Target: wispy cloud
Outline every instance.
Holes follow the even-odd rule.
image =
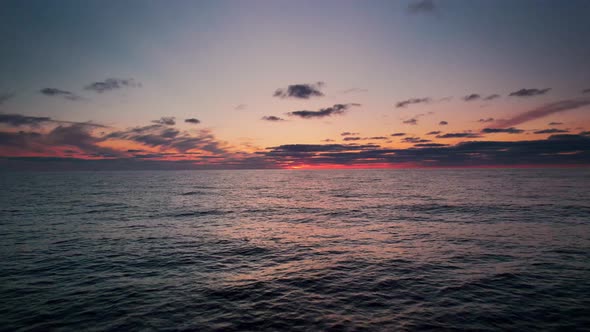
[[[418,137],[404,137],[406,138],[402,139],[402,142],[407,143],[415,143],[413,144],[420,143],[428,143],[432,140],[422,139]]]
[[[49,117],[45,117],[29,116],[18,114],[8,114],[0,113],[0,125],[11,127],[21,127],[26,126],[34,128],[40,127],[41,125],[48,124],[58,125],[65,124],[70,124],[82,126],[102,128],[106,128],[106,126],[90,122],[80,122],[68,121],[56,120]]]
[[[544,95],[549,92],[552,88],[546,88],[542,89],[532,88],[528,89],[524,88],[510,93],[509,96],[522,97],[530,97],[535,96]]]
[[[130,87],[141,87],[142,85],[141,83],[137,82],[133,79],[128,79],[108,78],[103,81],[99,81],[91,83],[85,87],[85,90],[93,91],[98,93],[102,93],[114,90]]]
[[[368,89],[358,88],[350,88],[352,89],[343,90],[342,93],[345,94],[360,93],[364,93],[368,92]]]
[[[396,108],[403,108],[408,106],[409,105],[416,104],[427,103],[431,102],[431,98],[412,98],[410,99],[404,100],[396,103]]]
[[[151,121],[153,123],[165,125],[172,126],[176,124],[175,119],[175,117],[161,117],[160,119]]]
[[[500,133],[515,134],[519,134],[524,132],[524,130],[515,128],[513,127],[509,127],[511,128],[485,128],[481,130],[482,133],[491,134]]]
[[[478,138],[482,136],[477,134],[464,132],[462,133],[448,133],[441,135],[437,135],[436,138],[446,139],[451,138]]]
[[[55,88],[44,88],[39,91],[39,92],[44,95],[52,97],[61,97],[67,99],[67,100],[76,101],[82,100],[83,98],[77,95],[72,92]]]
[[[441,121],[440,120],[439,125],[443,126],[448,125],[448,122],[446,121]]]
[[[389,136],[398,137],[404,136],[407,134],[405,133],[394,133]]]
[[[24,126],[28,126],[37,127],[44,123],[53,122],[53,120],[49,117],[42,117],[26,116],[18,114],[0,114],[0,124],[2,124],[14,127]]]
[[[496,121],[494,127],[501,128],[516,126],[522,123],[530,121],[550,115],[580,108],[590,105],[590,99],[574,99],[570,100],[564,100],[547,104],[519,114],[509,119],[501,120]]]
[[[115,139],[133,141],[147,146],[154,147],[165,150],[172,149],[184,153],[193,150],[201,150],[216,154],[224,154],[226,151],[224,145],[219,141],[215,137],[209,130],[202,129],[194,134],[187,132],[181,131],[163,124],[153,124],[147,126],[130,128],[126,130],[112,132],[104,136],[102,140]]]
[[[265,121],[276,122],[286,121],[285,119],[275,116],[263,116],[261,119]]]
[[[468,95],[463,97],[462,99],[467,102],[480,100],[489,101],[496,99],[500,97],[500,95],[496,94],[494,94],[486,96],[485,97],[479,94],[475,93]]]
[[[485,101],[488,101],[493,100],[501,97],[500,96],[499,94],[491,94],[484,98]]]
[[[481,99],[481,95],[479,94],[475,94],[475,93],[463,97],[462,99],[465,101],[475,101]]]
[[[496,121],[494,120],[496,119],[489,117],[491,118],[482,118],[477,121],[481,123],[487,123]]]
[[[539,130],[534,132],[534,134],[552,134],[565,133],[569,133],[569,130],[559,129],[554,128],[550,128],[550,129]]]
[[[321,118],[328,117],[334,115],[341,115],[345,113],[345,111],[352,107],[360,106],[360,104],[352,103],[347,104],[336,104],[331,107],[323,108],[318,111],[309,111],[307,110],[295,111],[287,113],[289,116],[293,116],[302,118],[306,119]]]

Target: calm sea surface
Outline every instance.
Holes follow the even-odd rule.
[[[0,173],[0,329],[4,331],[137,331],[332,330],[405,331],[424,330],[533,331],[582,330],[590,328],[590,169],[554,169],[490,170],[194,171],[34,173]]]

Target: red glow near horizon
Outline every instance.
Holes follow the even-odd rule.
[[[290,165],[283,168],[286,169],[295,170],[306,169],[310,170],[335,169],[390,169],[409,168],[413,168],[418,166],[416,165],[402,164],[380,163],[376,163],[372,164],[304,164]]]

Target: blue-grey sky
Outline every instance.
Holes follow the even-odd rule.
[[[384,148],[416,148],[417,141],[390,138],[376,141],[369,138],[401,133],[424,140],[428,133],[440,131],[438,140],[431,136],[429,144],[459,144],[466,141],[519,141],[548,138],[552,134],[577,134],[590,128],[586,89],[590,89],[590,1],[580,0],[496,0],[466,1],[455,0],[379,1],[84,1],[0,1],[0,33],[3,45],[0,55],[0,114],[49,118],[53,120],[30,130],[44,135],[67,123],[91,122],[105,127],[84,130],[92,136],[92,142],[116,154],[126,147],[153,153],[201,153],[210,157],[223,150],[223,160],[246,158],[280,145],[342,143],[342,132],[360,133],[356,145],[363,141]],[[178,134],[198,137],[210,135],[220,151],[204,151],[198,143],[193,149],[179,149],[169,145],[141,142],[127,135],[105,137],[110,133],[148,126],[161,117],[175,117],[174,127]],[[79,156],[92,154],[80,147],[52,149],[35,148],[21,156]],[[274,91],[296,85],[315,87],[322,95],[274,97]],[[509,124],[521,132],[480,132],[486,126],[501,127]],[[5,122],[6,133],[22,132],[23,127]],[[21,150],[7,144],[2,155],[9,157]],[[323,112],[301,119],[300,111]],[[534,133],[556,128],[562,132]],[[444,138],[445,134],[460,134]]]

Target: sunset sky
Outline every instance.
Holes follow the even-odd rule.
[[[590,165],[590,0],[549,1],[541,0],[323,1],[65,1],[1,1],[0,6],[0,31],[3,43],[0,64],[0,169],[66,170],[71,169],[167,169],[401,167]]]

